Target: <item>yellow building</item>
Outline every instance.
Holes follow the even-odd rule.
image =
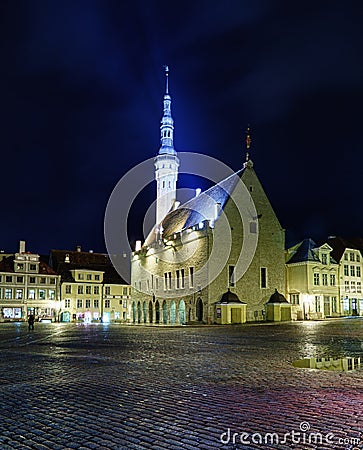
[[[15,254],[8,255],[3,257],[0,262],[0,304],[1,310],[0,321],[7,321],[26,320],[28,315],[34,314],[37,320],[47,320],[56,321],[58,317],[60,306],[60,278],[50,266],[40,259],[40,255],[26,252],[25,247],[25,241],[20,241],[19,252]]]
[[[82,252],[79,246],[76,251],[52,250],[50,259],[53,267],[61,276],[60,315],[60,321],[67,322],[73,321],[94,322],[129,322],[131,287],[123,281],[110,262],[108,255],[90,252]]]
[[[363,249],[363,244],[362,239],[352,239],[348,240],[340,237],[332,237],[326,242],[333,248],[332,255],[339,264],[339,294],[341,306],[341,313],[345,316],[363,316],[363,294],[362,289],[363,263],[362,259]]]
[[[288,294],[289,300],[292,305],[292,318],[295,320],[310,319],[321,319],[327,317],[336,317],[341,315],[341,311],[339,299],[339,266],[332,255],[333,248],[326,243],[318,247],[312,239],[306,239],[287,250],[286,256],[287,256],[286,264],[287,272],[286,278],[287,286],[286,291]]]

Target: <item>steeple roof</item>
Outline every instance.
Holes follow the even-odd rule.
[[[166,86],[163,103],[163,116],[161,120],[161,124],[160,128],[161,132],[161,146],[159,150],[159,155],[163,155],[167,154],[176,155],[173,142],[174,122],[171,113],[171,97],[169,93],[169,85],[168,81],[169,73],[169,66],[164,66],[165,68]]]

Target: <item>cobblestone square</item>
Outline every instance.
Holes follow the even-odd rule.
[[[155,327],[91,324],[35,324],[35,330],[28,332],[27,324],[6,323],[0,325],[0,380],[1,394],[0,449],[8,449],[221,449],[277,448],[282,449],[362,449],[363,370],[345,372],[324,370],[301,369],[292,366],[293,360],[311,357],[361,357],[363,352],[363,319],[355,318],[279,324],[253,324],[233,326]]]

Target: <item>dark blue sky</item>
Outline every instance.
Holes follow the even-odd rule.
[[[362,183],[363,149],[361,111],[363,102],[362,45],[363,6],[357,1],[210,1],[151,1],[7,0],[0,4],[1,67],[0,71],[1,206],[0,249],[14,251],[20,238],[27,240],[29,251],[45,253],[51,248],[73,249],[79,243],[85,249],[104,251],[103,220],[107,201],[118,180],[134,165],[157,154],[159,146],[159,129],[164,89],[162,65],[169,64],[176,151],[200,152],[218,158],[237,170],[244,161],[243,143],[245,126],[250,123],[253,130],[252,156],[256,171],[287,234],[288,245],[307,236],[319,240],[331,235],[363,235]],[[138,214],[144,206],[135,205],[131,239],[138,238]]]

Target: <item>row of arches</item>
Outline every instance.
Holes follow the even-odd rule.
[[[137,324],[185,324],[186,322],[191,320],[191,308],[187,308],[184,299],[177,302],[174,300],[168,301],[164,299],[162,303],[157,300],[154,302],[150,301],[144,301],[132,302],[131,315],[132,323]],[[203,320],[203,303],[201,299],[198,299],[196,303],[196,320],[201,321]]]

